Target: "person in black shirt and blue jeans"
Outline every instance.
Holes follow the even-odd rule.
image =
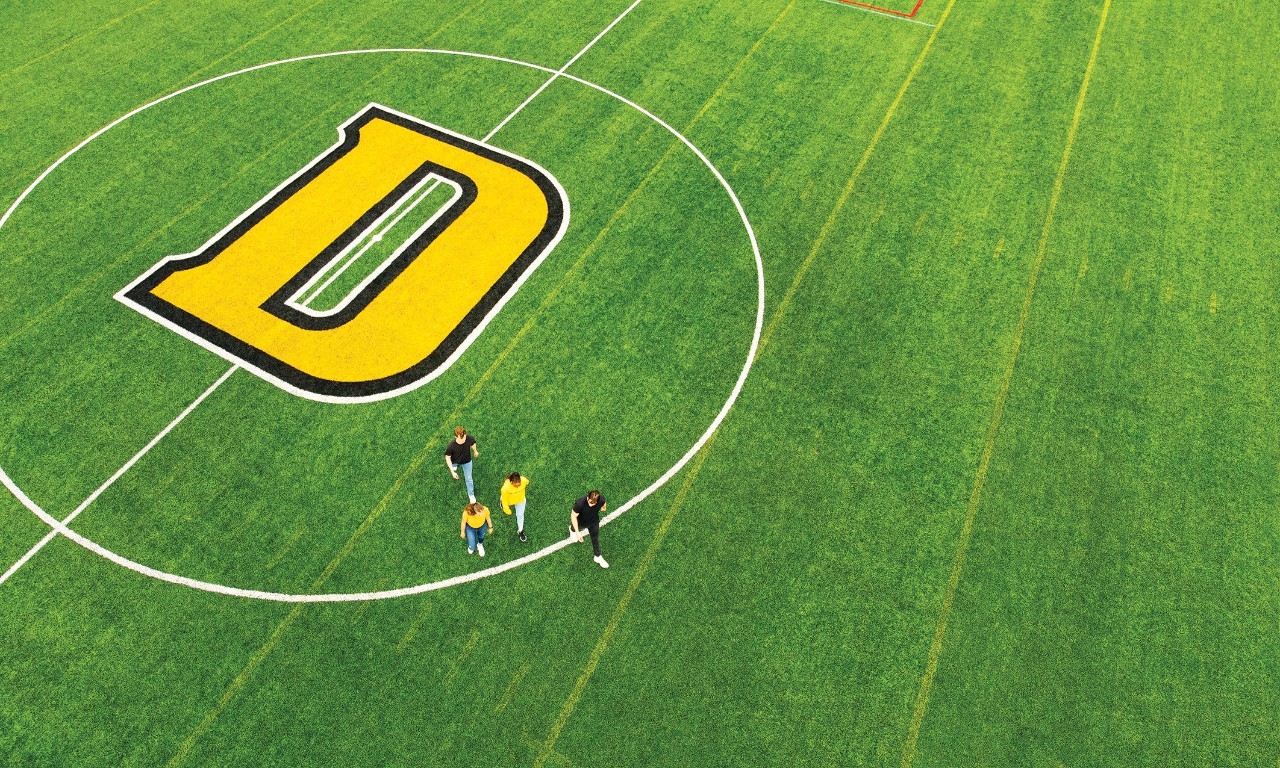
[[[574,504],[571,514],[570,539],[579,543],[583,543],[582,530],[586,529],[591,538],[594,554],[594,561],[602,568],[608,568],[609,564],[602,558],[599,542],[599,531],[601,514],[607,511],[607,504],[598,490],[592,490],[585,496],[578,499]]]
[[[474,491],[472,461],[473,457],[478,458],[479,454],[474,437],[470,436],[461,425],[455,428],[455,439],[450,441],[445,449],[445,463],[455,481],[459,479],[457,470],[461,470],[464,478],[469,500],[472,504],[476,502]]]

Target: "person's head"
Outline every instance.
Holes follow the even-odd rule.
[[[513,487],[518,487],[522,484],[523,480],[522,476],[518,473],[512,473],[506,477],[509,482],[510,482]]]
[[[464,427],[460,426],[456,426],[454,432],[455,436],[458,441],[462,441],[466,436],[467,433]]]
[[[464,507],[464,511],[473,516],[481,514],[483,507],[483,505],[478,502],[472,502]]]
[[[590,490],[587,495],[587,501],[590,505],[594,506],[598,504],[601,495],[598,490]]]

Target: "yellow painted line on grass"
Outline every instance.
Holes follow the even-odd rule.
[[[447,689],[451,687],[452,683],[463,664],[475,650],[479,643],[480,639],[480,632],[474,629],[471,634],[468,642],[453,663],[443,679],[443,687]]]
[[[546,310],[557,302],[559,295],[595,251],[622,216],[675,152],[684,145],[678,142],[673,144],[628,196],[561,278],[543,298],[539,305],[477,381],[439,429],[412,460],[356,531],[326,570],[325,578],[351,550],[395,498],[408,480],[428,457],[435,453],[442,438],[452,432],[453,427],[461,418],[463,413],[523,339],[533,328]],[[722,94],[727,84],[741,68],[741,61],[683,131],[685,135],[702,119],[711,103]],[[771,31],[797,0],[792,1],[769,29]],[[754,53],[759,46],[759,40],[747,55]]]
[[[702,468],[718,433],[718,431],[704,446],[697,456],[671,507],[646,551],[638,563],[636,570],[581,672],[572,690],[534,761],[534,768],[542,768],[553,754],[558,740],[602,658],[642,581],[646,575],[672,524]]]
[[[307,531],[307,526],[303,525],[290,538],[282,548],[264,567],[265,571],[273,568],[282,561],[287,554],[295,547]]]
[[[1028,320],[1038,279],[1044,260],[1056,209],[1061,196],[1065,177],[1112,0],[1105,0],[1098,28],[1078,96],[1061,161],[1058,168],[1046,216],[1021,309],[1010,353],[998,391],[991,421],[988,428],[940,612],[916,699],[901,762],[902,768],[910,768],[916,756],[919,736],[940,658],[947,627],[962,574],[976,514],[982,495],[1003,411]]]
[[[506,710],[513,698],[516,690],[521,682],[531,669],[531,665],[527,663],[523,663],[518,669],[506,688],[498,703],[494,709],[494,714],[501,714]]]
[[[439,437],[449,431],[461,414],[536,322],[541,313],[554,302],[572,275],[576,273],[625,211],[681,144],[673,144],[609,220],[601,231],[544,299],[535,311],[477,382],[442,426],[440,430],[414,458],[311,586],[312,591],[317,590],[332,574],[398,494],[408,479],[435,450]],[[233,682],[216,707],[205,718],[184,744],[180,752],[168,765],[177,765],[189,751],[192,745],[205,733],[222,710],[274,646],[283,630],[297,617],[291,612]],[[745,63],[745,58],[735,68],[685,128],[685,134],[697,124]],[[767,30],[765,36],[771,32],[798,0],[792,0]],[[700,458],[688,479],[695,477],[702,464]],[[760,47],[763,37],[747,53],[748,58]],[[714,441],[714,435],[703,448],[702,457]],[[665,534],[665,524],[659,534]],[[538,765],[546,762],[543,756]],[[683,500],[683,493],[677,498]]]
[[[1218,296],[1216,292],[1211,294],[1209,302],[1209,310],[1210,314],[1216,314],[1219,305],[1219,301]]]
[[[646,574],[676,515],[682,506],[716,439],[718,432],[707,443],[699,453],[671,508],[642,559],[572,690],[534,762],[534,768],[542,768],[556,753],[556,743],[585,690],[640,584]],[[762,336],[756,355],[757,359],[766,346],[774,328],[788,309],[800,282],[816,257],[839,213],[847,201],[857,181],[925,58],[956,0],[950,0],[934,29],[850,178],[846,183],[837,202],[820,231],[817,239]],[[746,62],[744,58],[695,118],[694,123],[707,112],[711,104]],[[754,53],[794,4],[794,0],[779,16],[747,55]]]
[[[194,745],[209,729],[217,718],[275,646],[288,628],[301,614],[304,604],[299,603],[294,606],[280,623],[264,645],[252,656],[247,664],[233,680],[217,703],[183,742],[176,753],[166,764],[166,768],[173,768],[185,761]]]
[[[238,46],[232,50],[188,75],[187,80],[193,81],[198,79],[201,75],[266,37],[277,30],[302,16],[328,0],[316,0],[316,1]]]
[[[279,641],[286,630],[299,616],[304,603],[299,603],[289,612],[272,633],[266,642],[250,659],[242,670],[233,680],[217,703],[188,736],[174,756],[165,766],[169,768],[179,765],[185,760],[193,746],[209,729],[217,718]],[[362,533],[362,529],[358,527],[357,532],[339,554],[326,567],[319,578],[311,584],[312,591],[318,589],[336,568],[341,559],[354,548],[355,542]],[[441,31],[457,21],[486,0],[478,0],[447,24],[424,40],[424,44]],[[390,70],[389,66],[376,74],[368,83]],[[371,525],[373,520],[367,519],[362,528],[367,529],[366,523]],[[336,103],[326,110],[326,112],[336,107]]]
[[[1003,252],[1005,245],[1005,240],[1004,236],[1001,236],[998,241],[993,257],[994,260],[998,260]]]
[[[878,143],[881,139],[953,8],[956,0],[950,0],[918,56],[853,172],[842,189],[836,203],[820,230],[809,252],[785,294],[768,326],[763,333],[756,354],[756,360],[760,357],[778,323],[788,309],[800,284],[825,242],[839,214],[843,209]],[[922,212],[921,221],[925,218]]]
[[[913,235],[918,235],[925,221],[927,216],[927,212],[922,212],[918,218],[913,228]]]
[[[434,612],[434,604],[431,602],[425,602],[423,607],[418,613],[412,621],[410,625],[395,646],[396,653],[402,653],[416,635],[424,621]],[[373,601],[362,601],[362,604],[368,604]]]
[[[101,33],[117,25],[126,19],[139,13],[157,4],[160,0],[148,0],[150,1],[110,20],[98,28],[81,34],[72,38],[63,44],[12,69],[0,74],[0,80],[18,73],[41,61],[66,50],[81,41]]]
[[[572,762],[569,758],[559,751],[553,751],[548,759],[555,764],[564,768],[571,768]],[[541,745],[526,734],[522,734],[522,739],[532,752],[536,753],[541,749]]]

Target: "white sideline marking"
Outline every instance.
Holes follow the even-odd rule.
[[[563,71],[558,73],[548,67],[487,54],[439,49],[386,48],[342,51],[308,55],[261,64],[214,77],[159,98],[130,112],[99,130],[68,152],[47,169],[25,190],[0,219],[1,228],[17,207],[44,178],[76,152],[102,133],[143,110],[198,87],[240,74],[292,62],[349,55],[388,53],[417,53],[452,55],[498,61],[536,69],[569,79],[613,98],[637,110],[664,128],[693,152],[713,174],[729,196],[744,225],[755,261],[757,280],[757,302],[756,321],[750,346],[742,369],[728,398],[707,429],[678,462],[652,484],[602,519],[601,526],[611,522],[649,497],[685,467],[716,431],[738,398],[752,367],[759,345],[764,322],[766,291],[764,270],[758,241],[741,202],[728,181],[700,149],[672,126],[642,106],[604,87]],[[53,530],[88,550],[120,566],[155,579],[212,593],[290,603],[349,602],[395,598],[438,590],[506,572],[551,554],[569,545],[571,541],[566,538],[521,558],[482,570],[441,580],[398,589],[356,593],[293,594],[249,589],[216,584],[157,570],[119,555],[76,532],[43,510],[0,467],[0,482],[27,508]],[[638,0],[627,11],[639,4]]]
[[[875,9],[858,6],[836,0],[821,0],[823,2],[865,12],[874,14],[883,17],[900,21],[906,21],[932,28],[936,27],[936,24],[927,23],[913,18],[883,12]]]
[[[82,502],[71,514],[61,521],[61,526],[66,526],[88,507],[155,446],[231,376],[240,367],[233,365],[149,442]],[[60,532],[55,528],[35,545],[0,577],[0,585],[4,582]]]

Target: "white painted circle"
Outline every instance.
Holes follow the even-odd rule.
[[[605,525],[634,507],[664,485],[687,464],[715,433],[740,394],[754,361],[762,333],[765,304],[765,283],[762,259],[756,237],[741,202],[723,175],[695,145],[673,127],[640,105],[604,87],[575,76],[543,66],[494,55],[440,49],[386,48],[342,51],[308,55],[259,64],[204,80],[154,100],[129,112],[95,132],[48,167],[29,185],[0,218],[1,229],[19,206],[42,181],[65,161],[107,131],[144,110],[202,86],[235,76],[288,63],[341,56],[386,53],[416,53],[450,55],[499,61],[542,71],[577,82],[630,106],[663,127],[692,151],[712,173],[728,194],[740,216],[750,242],[757,271],[758,299],[756,322],[747,358],[728,398],[707,429],[677,463],[653,483],[602,519],[601,526]],[[484,570],[399,589],[370,592],[348,593],[292,594],[239,588],[203,581],[158,570],[121,556],[74,531],[42,509],[0,467],[0,482],[26,507],[54,531],[92,552],[125,568],[162,581],[225,595],[291,603],[344,602],[385,599],[434,591],[498,574],[542,558],[569,545],[570,541],[566,538],[523,557]]]

